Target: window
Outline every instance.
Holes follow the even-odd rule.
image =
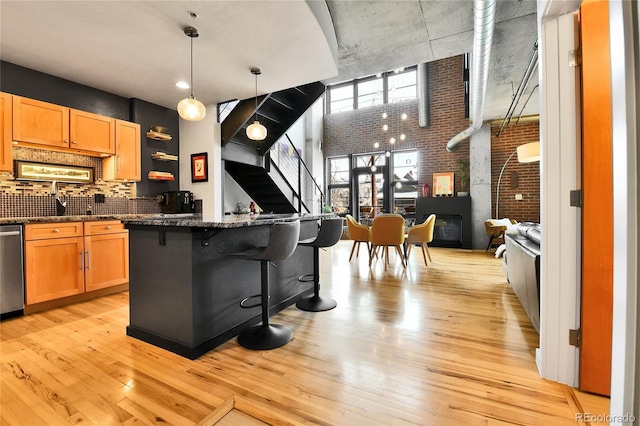
[[[358,108],[371,107],[369,106],[382,105],[384,102],[384,98],[383,81],[382,76],[378,78],[374,78],[367,80],[358,82],[357,88],[358,98]]]
[[[337,157],[327,159],[328,186],[327,196],[327,205],[331,206],[334,213],[341,214],[345,214],[349,213],[350,199],[350,164],[349,157]]]
[[[380,166],[384,166],[386,163],[385,155],[382,153],[371,154],[359,155],[355,157],[355,167],[363,167]]]
[[[329,92],[329,107],[331,113],[353,110],[353,106],[354,88],[353,84],[347,84],[334,87],[330,87]]]
[[[417,96],[417,73],[415,68],[411,68],[411,69],[396,73],[389,74],[388,79],[388,83],[389,87],[388,92],[388,102],[391,103],[397,102],[409,99],[415,99]]]
[[[392,169],[393,171],[393,184],[394,212],[401,214],[409,221],[415,218],[415,207],[418,189],[417,154],[417,150],[409,150],[405,151],[398,151],[393,153]]]
[[[401,181],[418,181],[417,168],[417,150],[408,150],[406,151],[397,151],[393,152],[393,164],[394,182]]]
[[[328,86],[327,95],[327,114],[363,108],[417,98],[417,67],[413,66],[397,70],[357,79],[332,86]]]

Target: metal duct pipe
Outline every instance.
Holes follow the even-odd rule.
[[[471,94],[472,98],[471,111],[471,126],[452,138],[447,144],[447,150],[452,153],[460,142],[468,138],[478,131],[482,126],[487,83],[492,42],[495,23],[496,0],[474,0],[474,41],[472,61],[472,83]]]
[[[430,104],[428,76],[428,63],[421,63],[417,65],[418,90],[419,96],[418,113],[419,127],[424,128],[430,126],[430,110],[429,112]]]

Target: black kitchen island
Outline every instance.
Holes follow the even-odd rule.
[[[271,224],[300,219],[301,223],[300,239],[314,237],[318,231],[318,220],[331,215],[270,215],[229,215],[219,221],[212,221],[197,215],[167,215],[158,217],[123,220],[129,232],[130,272],[130,322],[126,334],[189,358],[194,359],[237,335],[245,328],[261,322],[261,306],[246,309],[239,306],[242,298],[260,294],[260,263],[227,257],[228,254],[266,245],[269,239]],[[299,246],[291,257],[275,264],[270,273],[270,315],[278,312],[313,292],[313,282],[299,282],[298,277],[313,272],[313,248]]]

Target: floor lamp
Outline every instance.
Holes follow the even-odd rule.
[[[496,191],[496,201],[495,218],[498,219],[499,215],[498,213],[500,184],[503,173],[508,163],[513,156],[517,154],[519,163],[528,163],[538,161],[540,160],[540,141],[535,142],[527,143],[519,146],[512,152],[503,165],[499,175]]]

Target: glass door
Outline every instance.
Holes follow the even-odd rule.
[[[374,217],[385,211],[386,201],[385,195],[387,191],[384,176],[382,171],[376,172],[363,172],[361,171],[356,173],[356,179],[357,183],[356,190],[357,202],[358,206],[356,210],[357,220],[361,223],[367,225],[371,225]]]

